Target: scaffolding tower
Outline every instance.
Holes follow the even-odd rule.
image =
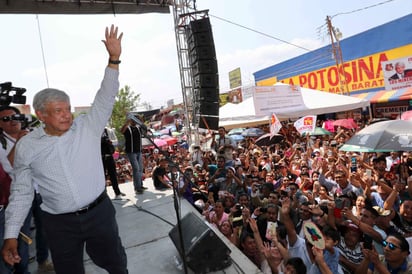
[[[189,57],[189,50],[187,32],[190,22],[202,18],[208,17],[208,10],[198,11],[196,9],[195,0],[176,0],[173,6],[173,11],[175,31],[177,51],[183,102],[185,117],[184,122],[187,130],[188,142],[190,144],[199,144],[198,128],[200,116],[200,109],[199,94],[194,93],[194,82],[191,64]]]

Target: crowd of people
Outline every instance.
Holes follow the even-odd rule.
[[[247,138],[240,142],[234,142],[222,126],[216,133],[207,134],[200,144],[187,150],[175,145],[167,148],[167,158],[156,150],[143,158],[145,168],[149,168],[156,188],[178,187],[180,194],[202,213],[206,221],[218,229],[254,263],[265,273],[412,273],[412,264],[409,260],[409,242],[412,235],[412,154],[404,151],[387,153],[366,153],[346,152],[338,149],[357,131],[338,127],[333,135],[302,136],[290,125],[284,124],[281,130],[284,139],[277,143],[260,146],[255,144],[256,138]],[[307,228],[308,223],[316,226],[325,244],[321,249],[304,232],[315,228]]]
[[[291,124],[284,124],[281,130],[283,141],[263,146],[255,143],[255,137],[236,143],[222,126],[218,131],[202,135],[199,143],[188,148],[176,144],[161,152],[156,148],[145,151],[141,143],[141,129],[135,130],[134,119],[128,119],[122,130],[126,140],[126,155],[130,162],[135,195],[144,193],[143,177],[151,176],[155,188],[160,190],[174,188],[204,216],[205,221],[216,228],[247,256],[263,273],[412,273],[412,262],[409,257],[412,232],[412,155],[405,151],[386,153],[361,153],[345,152],[338,149],[356,132],[336,127],[336,134],[318,136],[300,135]],[[109,56],[102,83],[89,113],[73,119],[68,95],[60,90],[48,88],[37,93],[32,103],[42,126],[29,133],[23,131],[13,117],[19,111],[11,107],[0,108],[0,125],[3,130],[0,152],[0,243],[2,247],[1,273],[27,273],[28,256],[27,245],[23,240],[33,214],[36,220],[36,243],[39,269],[53,269],[58,273],[84,273],[83,252],[87,252],[94,263],[109,273],[128,273],[126,253],[119,234],[114,207],[107,195],[102,160],[110,176],[116,197],[124,196],[116,180],[112,146],[102,149],[102,133],[111,113],[119,86],[118,82],[122,35],[115,26],[106,29],[104,44]],[[53,263],[49,259],[49,249]]]

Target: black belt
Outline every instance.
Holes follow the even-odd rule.
[[[72,215],[72,214],[76,215],[80,215],[88,212],[99,204],[105,199],[108,197],[106,191],[103,191],[95,200],[86,206],[81,208],[78,210],[74,212],[72,212],[61,214],[62,215]]]

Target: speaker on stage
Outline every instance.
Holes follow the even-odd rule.
[[[219,117],[217,116],[209,116],[201,115],[199,121],[199,128],[209,129],[218,130],[219,126]]]
[[[199,127],[218,130],[219,103],[219,86],[218,69],[212,31],[210,21],[208,17],[191,21],[187,27],[186,32],[187,41],[189,53],[189,61],[191,66],[193,77],[193,84],[196,100],[198,100],[200,111]]]
[[[196,273],[208,273],[208,272],[221,270],[227,268],[231,263],[230,254],[230,250],[214,231],[199,217],[195,213],[191,212],[182,218],[181,223],[183,238],[183,242],[185,254],[182,254],[182,250],[177,225],[169,232],[169,236],[173,242],[182,257],[186,258],[187,265]]]
[[[200,101],[215,102],[219,102],[219,97],[218,90],[215,88],[198,88],[194,90],[195,94]]]

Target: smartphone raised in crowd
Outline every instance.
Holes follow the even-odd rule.
[[[352,156],[351,159],[351,165],[350,170],[352,173],[357,172],[357,160],[356,156]]]
[[[372,170],[370,169],[366,169],[366,172],[365,170],[368,179],[371,179],[372,175]]]
[[[372,249],[372,245],[373,241],[372,237],[366,234],[362,235],[364,236],[363,248],[371,250]]]

